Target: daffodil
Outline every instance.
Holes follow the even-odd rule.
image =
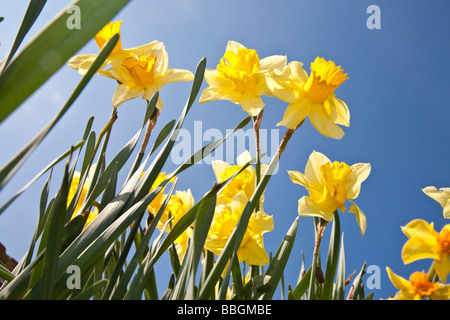
[[[98,46],[101,51],[106,44],[114,35],[119,34],[120,36],[120,30],[122,21],[118,21],[114,22],[110,22],[97,33],[94,37],[94,39]],[[89,69],[99,54],[82,54],[73,57],[68,61],[68,65],[73,69],[78,71],[82,75],[86,74]],[[122,53],[122,45],[120,37],[118,41],[108,58],[100,69],[103,69],[108,63],[112,59],[118,56]]]
[[[187,251],[190,239],[192,236],[193,232],[193,228],[190,226],[179,236],[177,238],[174,242],[175,244],[175,248],[177,253],[178,259],[182,262],[184,258]]]
[[[402,252],[403,261],[407,264],[417,260],[429,258],[434,259],[434,269],[441,280],[445,283],[447,276],[450,272],[450,224],[445,225],[439,233],[434,228],[434,224],[420,219],[416,219],[408,223],[406,226],[402,227],[402,230],[409,239],[403,247]]]
[[[298,212],[300,216],[313,216],[320,217],[329,222],[332,220],[333,214],[338,208],[345,212],[346,209],[344,204],[348,199],[352,204],[348,211],[354,213],[360,228],[361,235],[364,235],[367,223],[365,215],[352,200],[358,197],[362,182],[367,179],[370,173],[371,167],[369,163],[358,163],[350,166],[343,162],[331,162],[326,156],[319,152],[314,151],[310,156],[306,165],[304,174],[296,171],[288,171],[291,181],[295,183],[304,186],[307,190],[310,196],[303,196],[298,203]]]
[[[184,81],[189,81],[195,79],[191,71],[180,69],[172,69],[168,68],[168,55],[163,42],[154,41],[151,43],[137,48],[122,50],[122,54],[110,60],[111,68],[100,72],[100,74],[109,77],[118,81],[118,85],[113,98],[113,105],[115,109],[124,102],[142,96],[143,99],[150,100],[155,93],[161,90],[163,86],[169,83]],[[164,109],[160,96],[156,106],[160,110]]]
[[[245,192],[239,192],[233,199],[231,204],[222,204],[217,206],[205,244],[205,248],[219,256],[236,226],[248,201]],[[250,265],[265,265],[270,261],[264,247],[263,236],[264,233],[272,231],[274,227],[273,222],[273,217],[268,215],[262,211],[258,211],[253,213],[249,219],[248,226],[240,246],[237,252],[237,257],[240,262],[244,261]]]
[[[399,291],[393,299],[396,300],[422,300],[426,298],[433,300],[446,300],[450,299],[450,286],[436,282],[430,282],[427,277],[427,274],[422,272],[415,272],[410,275],[409,280],[407,280],[397,275],[388,267],[386,269],[389,277],[392,283]]]
[[[190,189],[186,191],[176,191],[176,193],[170,196],[168,203],[157,225],[158,229],[163,230],[164,226],[169,219],[173,219],[169,223],[171,224],[166,227],[166,231],[168,231],[179,221],[194,204],[195,201]],[[165,194],[163,198],[167,197]]]
[[[295,129],[307,116],[315,128],[323,135],[331,138],[340,139],[344,136],[344,131],[338,125],[349,127],[350,123],[350,116],[348,108],[346,104],[335,96],[334,92],[344,81],[348,79],[347,74],[343,74],[343,69],[332,61],[327,61],[323,58],[317,57],[311,65],[311,73],[309,77],[303,67],[303,63],[296,61],[291,62],[280,72],[266,74],[268,87],[277,98],[289,103],[282,120],[277,125],[286,127],[290,129]]]
[[[161,207],[164,200],[164,196],[163,194],[165,187],[156,195],[156,196],[148,206],[147,208],[150,213],[154,215],[156,215]],[[151,192],[160,185],[163,181],[167,179],[168,177],[165,172],[160,172],[162,173],[159,173],[152,186],[149,192]],[[170,181],[171,183],[175,180],[171,179]],[[143,177],[144,173],[142,173],[141,178]]]
[[[255,179],[256,171],[253,166],[249,166],[239,174],[222,190],[218,196],[218,203],[231,203],[235,195],[240,192],[244,192],[249,200],[251,198],[255,190]],[[212,167],[218,183],[220,183],[227,179],[243,168],[244,165],[251,160],[250,153],[246,150],[236,158],[237,165],[232,165],[220,160],[216,160],[212,162]]]
[[[278,70],[282,70],[285,66],[287,61],[285,56],[275,55],[260,59],[256,51],[245,47],[240,43],[233,41],[229,41],[227,45],[225,53],[223,57],[215,70],[205,70],[205,79],[209,86],[203,91],[198,103],[201,103],[218,100],[227,100],[232,102],[241,106],[243,110],[253,116],[257,116],[265,105],[261,98],[262,95],[271,96],[266,84],[265,74]]]
[[[444,218],[449,219],[450,219],[450,188],[440,188],[439,191],[436,187],[432,186],[425,187],[427,188],[422,189],[425,194],[431,198],[437,201],[443,208],[443,210]]]
[[[113,97],[113,107],[116,108],[124,102],[142,96],[145,100],[150,100],[152,96],[166,84],[176,82],[193,80],[194,77],[191,71],[179,69],[168,69],[168,55],[163,42],[155,41],[142,46],[127,49],[123,49],[121,40],[119,40],[108,58],[101,67],[98,73],[102,75],[113,79],[118,82],[118,86]],[[122,21],[108,23],[94,38],[99,48],[102,49],[108,41],[116,34],[120,34],[120,29]],[[80,74],[85,74],[95,60],[98,54],[83,54],[71,58],[68,63],[71,68],[78,70]],[[163,106],[161,99],[159,98],[157,104],[157,108],[161,110]],[[103,69],[109,64],[113,67],[106,70]]]
[[[77,215],[81,214],[80,210],[81,210],[87,195],[89,189],[92,182],[92,174],[95,169],[95,165],[91,167],[90,173],[85,180],[78,200],[75,207],[74,212],[71,219],[75,218]],[[79,185],[80,181],[80,172],[75,171],[73,175],[69,189],[67,200],[67,206],[69,206],[75,195]],[[85,223],[84,228],[85,228],[97,217],[98,213],[98,208],[94,206],[94,211],[89,212],[88,216]]]

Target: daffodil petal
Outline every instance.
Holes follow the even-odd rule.
[[[424,239],[419,237],[413,237],[407,241],[404,245],[402,249],[402,258],[405,264],[413,262],[417,260],[430,258],[431,259],[439,259],[439,254],[434,251],[432,246]]]
[[[211,165],[217,181],[218,181],[218,183],[222,182],[222,175],[225,171],[225,170],[231,166],[231,165],[221,160],[215,160],[213,161],[212,161]]]
[[[301,100],[300,102],[292,103],[288,105],[281,121],[276,126],[284,126],[290,129],[295,129],[311,112],[311,104],[305,100]]]
[[[228,41],[226,48],[226,51],[230,51],[236,53],[237,53],[238,49],[241,48],[246,48],[241,43],[234,41]]]
[[[353,204],[348,211],[355,214],[356,220],[360,228],[360,231],[362,237],[365,233],[367,225],[367,220],[365,215],[360,209],[354,202],[350,200],[351,203]]]
[[[348,108],[345,102],[337,98],[336,98],[335,94],[333,94],[324,102],[324,106],[327,110],[331,116],[331,118],[334,123],[348,127],[350,126],[350,113]]]
[[[248,150],[246,150],[240,154],[236,159],[236,163],[239,165],[244,165],[252,159],[250,154]]]
[[[263,266],[269,263],[270,261],[265,249],[262,243],[262,239],[259,243],[253,239],[249,239],[244,246],[240,247],[237,252],[239,261],[245,261],[249,265],[254,265]]]
[[[273,231],[274,227],[273,217],[262,211],[258,211],[258,212],[253,213],[249,221],[249,226],[251,229],[251,233],[261,235],[265,233]]]
[[[371,165],[368,163],[358,163],[351,166],[352,173],[348,176],[346,180],[345,187],[347,191],[347,198],[352,199],[357,198],[360,192],[362,182],[366,180],[369,175],[371,171]]]
[[[117,87],[113,97],[113,104],[114,108],[116,108],[122,104],[124,102],[138,97],[143,95],[144,93],[144,89],[139,87],[130,87],[124,84],[121,84],[117,86]]]
[[[314,150],[309,157],[307,163],[305,167],[305,174],[307,178],[308,178],[310,182],[314,182],[320,184],[322,184],[323,180],[323,176],[320,170],[321,166],[325,164],[326,163],[331,162],[328,157],[327,157],[322,153]]]
[[[320,217],[327,221],[331,221],[333,216],[333,212],[325,212],[321,210],[316,206],[314,204],[310,199],[309,197],[304,196],[298,200],[298,212],[300,216],[305,216]]]
[[[439,289],[433,292],[430,296],[431,300],[449,300],[450,298],[450,286],[441,284]]]
[[[253,96],[245,98],[239,102],[243,110],[248,113],[252,116],[256,116],[260,113],[264,106],[264,102],[262,100],[260,96]]]
[[[78,55],[71,58],[68,62],[69,67],[75,70],[78,70],[80,74],[84,75],[93,63],[97,57],[97,55],[95,54],[81,54],[83,55]]]
[[[146,88],[144,91],[144,93],[143,98],[149,101],[153,96],[156,92],[160,91],[162,85],[160,86],[155,88],[155,87]],[[161,97],[161,95],[158,95],[158,99],[157,101],[156,108],[159,110],[163,110],[163,105]]]
[[[424,220],[420,219],[415,219],[411,221],[407,224],[407,225],[401,228],[402,232],[407,236],[410,238],[415,237],[426,238],[432,240],[432,239],[436,239],[437,233],[434,229],[434,225],[433,222],[429,223]]]
[[[409,281],[397,275],[388,267],[386,267],[387,272],[389,278],[394,286],[395,287],[399,290],[401,290],[401,297],[397,297],[397,299],[400,299],[413,300],[415,296],[409,293],[411,292],[412,287]]]
[[[186,81],[190,81],[194,79],[193,73],[187,70],[177,69],[168,69],[166,73],[160,80],[162,84],[166,84],[176,82]]]
[[[123,49],[122,51],[128,54],[131,54],[137,56],[144,54],[147,55],[153,52],[161,49],[163,45],[163,43],[156,40],[149,43],[141,46],[129,48],[130,49]]]
[[[443,283],[447,283],[447,279],[448,275],[450,272],[450,258],[448,253],[444,253],[440,258],[441,259],[436,259],[434,262],[434,268],[437,274]]]
[[[322,106],[316,104],[317,108],[313,108],[314,111],[309,114],[309,118],[311,123],[321,134],[327,137],[335,139],[341,139],[345,134],[343,130],[336,124],[331,120],[328,114],[327,114]]]
[[[432,186],[428,186],[428,187],[422,189],[422,190],[425,194],[431,198],[436,201],[444,208],[447,206],[450,200],[450,188],[441,188],[439,191],[436,187]]]
[[[288,174],[292,182],[303,186],[306,187],[309,185],[309,181],[307,177],[303,173],[295,171],[288,171]]]
[[[267,57],[260,60],[260,68],[261,72],[271,72],[275,70],[281,71],[286,66],[287,62],[287,57],[282,55],[274,55]]]

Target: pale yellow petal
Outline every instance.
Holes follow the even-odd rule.
[[[450,272],[450,257],[448,253],[443,253],[439,258],[434,261],[434,268],[437,274],[443,283],[447,283],[447,279],[448,275]]]
[[[298,202],[298,212],[300,216],[320,217],[327,221],[331,221],[333,217],[333,212],[325,212],[319,209],[310,198],[310,197],[303,196]]]
[[[238,165],[245,165],[247,163],[252,160],[252,158],[248,150],[246,150],[240,154],[236,159],[237,166]]]
[[[260,96],[249,96],[251,97],[246,97],[242,100],[239,103],[244,111],[254,117],[258,115],[260,113],[264,106],[264,102],[262,100]]]
[[[217,181],[218,183],[222,182],[222,178],[221,177],[225,170],[231,166],[231,165],[221,160],[216,160],[212,161],[211,165]]]
[[[345,182],[345,186],[344,186],[347,191],[347,199],[353,199],[357,198],[360,192],[361,184],[366,180],[369,175],[371,171],[371,165],[368,163],[358,163],[351,166],[352,173],[348,176]]]
[[[144,93],[144,89],[140,87],[130,87],[124,84],[119,84],[121,85],[118,85],[113,97],[113,104],[114,108],[116,108],[122,104],[123,102],[142,96]]]
[[[355,214],[356,220],[360,228],[361,237],[362,236],[363,236],[366,230],[367,224],[366,216],[354,202],[350,200],[351,203],[353,204],[348,211]]]
[[[166,84],[175,82],[190,81],[194,79],[194,77],[191,71],[187,70],[177,69],[169,69],[163,77],[158,80],[160,80],[162,84]]]
[[[242,44],[235,41],[228,41],[226,48],[226,51],[230,51],[236,53],[237,53],[238,49],[241,48],[246,48]]]
[[[242,212],[244,209],[248,201],[248,199],[245,192],[240,192],[234,196],[232,200],[231,207],[231,208],[233,212],[235,211]]]
[[[307,177],[303,173],[295,171],[288,171],[288,174],[290,178],[293,183],[301,185],[305,187],[306,187],[309,185],[309,181]]]
[[[260,62],[260,71],[263,72],[272,72],[277,69],[280,73],[286,66],[287,62],[287,57],[282,55],[274,55],[261,59]]]
[[[248,227],[252,234],[261,235],[262,235],[267,232],[270,232],[274,230],[274,226],[273,217],[262,211],[258,211],[258,212],[253,213],[249,221],[249,225]]]
[[[350,113],[348,108],[345,102],[337,98],[336,98],[334,94],[333,94],[324,102],[324,106],[327,111],[327,113],[331,115],[331,119],[334,123],[348,127],[350,126]]]
[[[122,51],[128,54],[132,54],[133,55],[138,56],[143,54],[148,55],[153,52],[161,49],[164,45],[163,43],[156,40],[149,43],[141,46],[129,48],[130,49],[123,49]]]
[[[254,239],[249,239],[245,244],[245,245],[240,247],[237,252],[238,257],[239,261],[245,261],[248,265],[252,265],[263,266],[269,263],[270,261],[265,249],[261,238],[258,242]]]
[[[144,91],[143,98],[149,101],[151,100],[155,93],[160,91],[162,87],[162,85],[158,86],[154,86],[147,88],[144,89]],[[163,103],[161,97],[161,95],[158,95],[158,99],[157,101],[156,108],[159,110],[163,110]]]
[[[314,150],[309,157],[307,163],[305,167],[305,174],[307,178],[308,178],[310,182],[314,182],[320,184],[324,183],[323,182],[323,176],[320,169],[323,164],[331,162],[329,158],[328,158],[323,154]]]
[[[75,70],[78,70],[80,74],[84,75],[95,60],[98,56],[95,54],[81,54],[83,55],[78,55],[71,58],[68,62],[69,67]],[[82,70],[79,69],[81,68]]]
[[[341,139],[345,134],[343,130],[336,124],[332,121],[322,105],[315,104],[313,110],[309,115],[310,121],[315,128],[323,135],[330,138],[337,139]]]
[[[311,113],[312,109],[312,105],[305,99],[298,102],[289,104],[287,107],[282,119],[276,126],[284,126],[290,129],[294,129]]]
[[[447,206],[450,200],[450,188],[441,188],[439,191],[436,187],[432,186],[429,186],[421,190],[425,193],[425,194],[436,201],[444,208]]]

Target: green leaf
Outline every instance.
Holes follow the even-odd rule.
[[[7,58],[2,67],[2,69],[7,67],[7,66],[13,57],[29,30],[32,26],[42,10],[47,0],[34,0],[29,3],[27,10],[23,19],[21,25],[14,41],[13,45]],[[0,22],[4,19],[1,17]]]
[[[58,262],[58,258],[61,251],[62,244],[64,233],[64,225],[66,213],[67,199],[69,190],[68,177],[68,172],[69,162],[67,162],[62,183],[56,198],[54,208],[49,219],[48,239],[45,246],[44,269],[42,280],[42,285],[41,290],[31,291],[36,293],[34,297],[45,300],[52,298],[53,286]]]
[[[340,225],[339,214],[335,210],[334,215],[332,231],[330,237],[327,260],[325,275],[325,279],[322,294],[322,300],[331,300],[333,295],[334,280],[336,272],[337,265],[338,259],[338,253],[340,245]]]
[[[107,45],[103,49],[87,72],[83,77],[63,107],[59,112],[35,138],[34,138],[17,154],[0,170],[0,191],[4,186],[35,149],[67,111],[93,76],[98,70],[111,52],[120,37],[116,35],[109,40]],[[1,93],[3,88],[2,84],[3,74],[0,78],[0,105],[8,105],[7,102],[2,103],[2,95]],[[39,69],[38,67],[33,69]],[[15,86],[16,88],[21,86]],[[10,69],[9,67],[6,71]]]
[[[272,299],[274,293],[283,274],[286,265],[289,259],[296,236],[298,226],[298,222],[299,218],[297,217],[292,225],[286,234],[275,255],[270,263],[265,275],[272,277],[268,283],[268,286],[265,293],[264,292],[263,300],[268,300]]]
[[[73,298],[72,300],[88,300],[95,295],[100,292],[107,283],[108,281],[105,279],[96,282],[91,285]]]
[[[311,272],[311,268],[309,268],[303,277],[298,283],[297,285],[292,292],[293,301],[294,300],[300,300],[307,292],[310,284]]]
[[[71,57],[79,50],[127,4],[130,0],[78,0],[62,11],[18,54],[4,70],[0,77],[0,103],[2,107],[0,111],[0,122],[10,115],[15,109],[33,93]],[[66,11],[74,5],[77,6],[82,14],[81,29],[71,29],[68,25],[69,16]]]
[[[153,154],[156,150],[167,137],[168,135],[172,130],[174,126],[175,122],[175,120],[172,120],[163,127],[160,131],[157,137],[151,150],[150,154]]]
[[[333,298],[335,300],[344,300],[345,298],[345,279],[346,281],[345,272],[345,264],[344,239],[344,233],[342,233],[341,241],[341,245],[339,259],[337,274],[336,282],[336,286]]]
[[[12,281],[15,277],[12,273],[1,264],[0,265],[0,278],[4,279],[6,281]]]
[[[352,286],[352,299],[355,300],[363,300],[365,299],[364,294],[364,285],[362,279],[362,278],[365,273],[366,263],[364,263],[360,271],[354,280]]]

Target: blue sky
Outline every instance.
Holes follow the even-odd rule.
[[[436,0],[431,3],[423,0],[371,1],[352,0],[338,1],[321,0],[317,1],[236,1],[178,0],[154,1],[134,0],[117,15],[116,20],[123,20],[121,32],[123,47],[134,47],[156,40],[164,42],[169,55],[169,67],[194,71],[200,58],[207,57],[207,68],[215,68],[224,52],[227,41],[233,40],[257,51],[261,58],[276,54],[285,55],[289,61],[302,61],[309,73],[309,64],[318,56],[332,60],[343,67],[349,78],[335,93],[350,108],[351,124],[342,140],[334,140],[320,135],[308,121],[294,134],[282,158],[278,173],[272,177],[265,195],[265,211],[274,217],[275,231],[265,235],[266,250],[274,252],[297,215],[297,200],[308,193],[306,189],[290,182],[286,170],[303,171],[307,160],[313,150],[322,152],[331,159],[348,163],[371,162],[372,171],[356,201],[367,217],[367,232],[362,238],[353,214],[343,213],[341,217],[348,273],[360,269],[363,263],[379,266],[381,271],[381,289],[372,290],[377,298],[386,298],[396,292],[385,272],[386,265],[406,279],[414,271],[428,270],[430,260],[404,265],[400,253],[406,238],[399,228],[417,217],[433,223],[438,231],[446,224],[439,204],[425,195],[421,189],[427,186],[450,187],[450,150],[448,146],[450,110],[447,97],[450,87],[448,58],[450,54],[448,13],[450,8],[449,1]],[[109,79],[97,76],[0,195],[0,203],[4,203],[45,166],[81,138],[86,122],[91,115],[95,116],[94,129],[99,132],[108,119],[111,109],[111,100],[116,84]],[[24,146],[58,111],[80,79],[76,71],[64,66],[0,126],[0,161],[2,165]],[[6,247],[8,253],[19,260],[26,251],[37,219],[38,201],[44,179],[40,179],[0,217],[0,240]],[[193,133],[193,121],[202,121],[203,130],[213,128],[225,133],[247,116],[241,108],[227,101],[218,101],[194,106],[186,119],[185,128]],[[119,118],[114,126],[109,153],[112,157],[137,131],[142,121],[145,104],[142,99],[125,102],[119,109]],[[310,264],[313,245],[313,220],[302,216],[294,249],[286,270],[286,283],[294,284],[298,276],[301,253],[305,254],[306,264]],[[0,23],[0,58],[7,56],[27,6],[27,1],[18,1],[11,5],[0,4],[0,11],[5,20]],[[158,120],[157,130],[172,119],[177,119],[190,90],[190,83],[175,83],[164,87],[161,94],[165,107]],[[203,162],[180,176],[178,190],[190,188],[198,200],[215,182],[212,168]],[[274,98],[263,97],[266,104],[261,129],[278,129],[281,139],[285,129],[276,126],[288,104]],[[64,8],[63,1],[49,0],[25,41],[29,41],[52,17]],[[374,4],[381,8],[381,30],[370,30],[366,27],[367,7]],[[92,40],[78,53],[95,53],[99,50]],[[169,161],[167,172],[177,166]],[[323,249],[327,249],[327,229]]]

